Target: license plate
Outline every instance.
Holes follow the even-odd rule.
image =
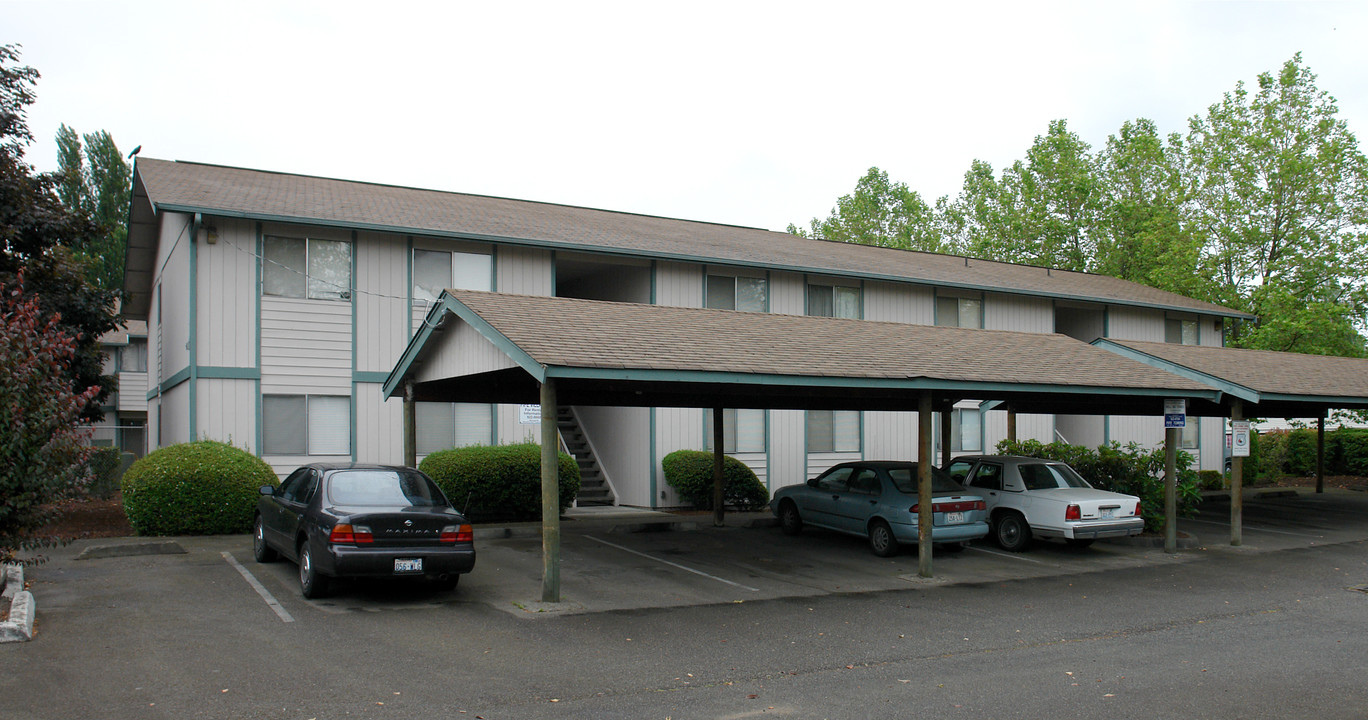
[[[961,512],[947,512],[944,517],[945,521],[945,524],[961,524],[966,522],[965,513]]]
[[[1116,508],[1100,508],[1100,517],[1103,519],[1108,519],[1115,518],[1117,510]]]
[[[423,571],[423,561],[421,557],[414,559],[395,559],[394,564],[394,573],[415,573]]]

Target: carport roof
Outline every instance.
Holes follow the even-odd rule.
[[[1283,352],[1107,339],[1098,339],[1093,344],[1130,358],[1202,383],[1222,391],[1228,400],[1237,398],[1246,402],[1244,413],[1271,417],[1314,417],[1333,408],[1368,408],[1368,359],[1313,355]]]
[[[517,364],[517,369],[429,380],[415,385],[415,399],[478,402],[537,402],[537,383],[556,377],[561,401],[567,404],[638,406],[869,409],[908,409],[922,392],[931,391],[938,400],[993,397],[1028,412],[1159,414],[1166,396],[1208,403],[1220,402],[1220,391],[1061,335],[941,327],[895,323],[452,290],[445,292],[385,383],[386,396],[394,396],[444,338],[441,326],[455,316]]]

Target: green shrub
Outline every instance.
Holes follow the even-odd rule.
[[[1123,447],[1114,442],[1091,451],[1088,447],[1058,443],[1043,444],[1035,440],[1013,442],[1004,440],[998,444],[997,451],[1002,454],[1021,455],[1065,462],[1097,488],[1139,497],[1147,531],[1162,532],[1165,522],[1165,494],[1163,476],[1166,455],[1162,447],[1147,451],[1134,442]],[[1190,468],[1195,459],[1191,454],[1179,450],[1175,459],[1178,474],[1176,500],[1178,515],[1182,517],[1195,517],[1201,498],[1198,474]]]
[[[1246,463],[1246,468],[1253,464],[1255,473],[1251,481],[1265,480],[1272,481],[1286,474],[1286,461],[1288,446],[1288,431],[1270,431],[1258,434],[1257,444],[1258,450],[1257,464]]]
[[[250,531],[261,485],[278,485],[278,478],[264,461],[244,450],[222,442],[205,440],[162,448],[133,463],[124,474],[121,483],[125,513],[138,535],[195,535],[241,533]]]
[[[1368,429],[1346,429],[1334,431],[1336,450],[1336,469],[1333,474],[1339,474],[1359,476],[1368,476]],[[1329,437],[1332,433],[1327,433],[1327,444],[1329,444]]]
[[[123,465],[122,453],[118,448],[110,447],[94,447],[86,461],[88,466],[91,479],[87,489],[89,494],[95,498],[104,499],[110,498],[119,486],[120,470]]]
[[[1288,473],[1295,476],[1310,476],[1315,474],[1317,453],[1317,431],[1304,429],[1295,429],[1287,433],[1287,449],[1284,470]]]
[[[536,520],[542,518],[541,489],[541,446],[532,442],[497,446],[473,446],[446,450],[427,455],[418,468],[433,479],[458,509],[468,506],[467,517],[475,522]],[[561,512],[572,505],[579,491],[581,479],[578,465],[572,456],[558,452],[559,507]]]
[[[714,456],[712,452],[689,450],[678,450],[667,455],[662,462],[666,483],[678,491],[682,499],[698,509],[713,510],[714,471]],[[763,508],[769,501],[768,491],[750,468],[734,457],[724,456],[723,468],[724,484],[724,506],[729,505],[739,510],[748,511]]]
[[[1225,476],[1223,472],[1212,470],[1202,470],[1197,473],[1198,483],[1201,490],[1218,490],[1224,488],[1225,484]]]

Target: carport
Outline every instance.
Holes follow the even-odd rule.
[[[1219,417],[1237,421],[1253,417],[1314,418],[1317,422],[1317,494],[1324,491],[1324,436],[1326,415],[1332,409],[1368,409],[1368,359],[1310,355],[1294,353],[1107,339],[1098,339],[1092,344],[1128,358],[1197,382],[1220,391],[1222,399],[1219,406],[1201,405],[1189,409],[1189,414]],[[1243,458],[1232,456],[1231,461],[1231,545],[1242,544],[1242,504]]]
[[[931,496],[932,413],[965,398],[997,400],[1022,411],[1044,413],[1162,415],[1164,399],[1184,399],[1195,413],[1221,413],[1224,391],[1062,335],[971,329],[452,290],[440,296],[383,386],[386,398],[404,396],[406,460],[413,463],[414,403],[422,401],[578,405],[713,408],[715,433],[721,433],[721,408],[917,411],[920,495]],[[557,429],[553,412],[544,412],[541,423],[543,506],[543,601],[559,602],[559,526],[556,473]],[[931,503],[920,504],[919,573],[932,577]]]

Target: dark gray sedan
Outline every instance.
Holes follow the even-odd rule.
[[[308,599],[326,595],[334,577],[421,577],[443,589],[455,589],[461,574],[472,571],[475,561],[472,526],[451,504],[432,480],[415,469],[388,466],[315,464],[299,467],[278,487],[262,486],[254,526],[254,558],[259,562],[273,562],[280,554],[298,562],[301,593]]]

